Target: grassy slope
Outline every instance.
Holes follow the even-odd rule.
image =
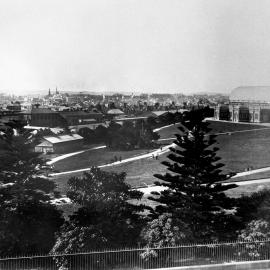
[[[229,135],[222,135],[218,136],[218,147],[220,147],[219,156],[222,156],[222,162],[226,164],[225,169],[227,171],[244,171],[246,167],[258,168],[268,166],[270,165],[270,151],[268,151],[270,144],[270,130],[263,130],[259,131],[254,131]],[[160,164],[161,160],[166,160],[167,153],[157,160],[150,158],[136,161],[124,164],[106,168],[106,170],[120,172],[125,171],[127,174],[127,182],[133,186],[140,186],[146,184],[152,184],[156,179],[152,174],[166,172],[166,167]],[[124,152],[112,152],[105,150],[95,150],[97,151],[92,151],[57,162],[55,167],[62,171],[88,167],[88,166],[104,164],[109,161],[115,156],[122,156],[122,159],[139,154],[142,152],[146,152],[146,150],[140,150]],[[248,124],[229,123],[219,122],[211,122],[210,126],[213,133],[226,132],[230,132],[251,129],[257,129],[264,126]],[[77,174],[60,176],[55,179],[61,191],[65,194],[67,180],[72,176],[81,174]],[[177,126],[172,126],[168,128],[160,131],[161,138],[170,137],[178,131]],[[248,189],[245,187],[239,187],[238,191]],[[233,192],[237,192],[237,189]]]
[[[61,172],[65,171],[69,171],[79,169],[81,169],[93,166],[103,165],[105,164],[114,162],[114,157],[116,156],[119,160],[120,156],[123,160],[124,159],[146,153],[151,150],[144,149],[129,151],[111,151],[105,148],[106,149],[99,149],[91,151],[89,151],[70,157],[57,162],[54,165],[55,169],[61,171]]]
[[[267,139],[270,135],[270,130],[262,130],[260,131],[253,131],[245,133],[239,133],[230,135],[219,135],[217,138],[217,145],[220,149],[218,155],[222,158],[222,162],[227,165],[224,167],[225,171],[234,171],[236,172],[243,171],[248,167],[258,168],[268,166],[270,165],[270,153],[268,150],[270,146],[270,140]],[[167,153],[157,160],[149,159],[131,162],[130,164],[116,166],[109,168],[106,170],[123,171],[127,171],[127,179],[130,184],[134,186],[139,186],[144,183],[148,184],[152,184],[155,179],[153,176],[154,173],[163,173],[166,171],[166,167],[160,164],[161,160],[166,160]],[[231,128],[230,124],[213,122],[212,125],[213,133],[220,132],[231,132],[237,130],[243,130],[255,128],[260,128],[260,126],[235,124]]]

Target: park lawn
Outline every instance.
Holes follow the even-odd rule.
[[[174,134],[178,133],[181,131],[177,128],[182,125],[179,123],[176,124],[171,126],[170,126],[160,130],[157,132],[160,136],[160,139],[171,138],[171,137],[175,137]]]
[[[224,169],[227,171],[242,172],[251,167],[254,169],[270,166],[270,130],[260,130],[256,131],[251,131],[244,133],[237,133],[230,135],[221,135],[217,136],[217,145],[220,149],[218,154],[222,159],[222,161],[225,165]]]
[[[233,134],[229,135],[221,135],[217,136],[219,150],[218,155],[222,158],[221,162],[225,164],[224,172],[231,172],[229,171],[240,172],[244,171],[248,167],[252,167],[253,169],[270,166],[270,137],[270,130],[259,130]],[[144,159],[109,167],[102,169],[107,171],[126,172],[127,176],[126,180],[131,186],[135,187],[142,186],[146,184],[152,184],[157,180],[153,175],[157,173],[166,173],[166,166],[162,165],[161,161],[166,160],[167,153],[160,156],[158,160],[150,158]],[[123,159],[147,152],[147,150],[121,151],[109,151],[106,149],[99,149],[71,157],[55,163],[55,169],[62,171],[67,171],[99,165],[105,164],[109,162],[116,156]],[[248,124],[231,123],[211,121],[211,126],[213,129],[212,133],[227,132],[264,128],[264,126]],[[69,178],[73,176],[78,176],[83,173],[76,173],[72,174],[53,177],[63,195],[66,190],[66,185]],[[160,131],[160,132],[169,131],[173,133],[177,129],[174,125]],[[250,179],[256,179],[249,175]],[[248,178],[243,178],[242,181]]]
[[[213,129],[209,132],[211,133],[215,133],[230,132],[246,130],[255,129],[265,128],[268,127],[261,124],[243,123],[225,122],[211,120],[207,120],[207,121],[209,124],[209,128]]]
[[[143,149],[128,151],[115,151],[104,148],[102,149],[98,149],[89,151],[76,155],[67,158],[54,163],[55,170],[62,172],[66,171],[70,171],[74,170],[87,168],[89,167],[103,165],[114,162],[116,156],[118,161],[120,157],[124,159],[132,157],[146,153],[152,150],[147,149]]]
[[[232,180],[235,181],[239,181],[254,180],[261,179],[270,178],[270,171],[265,171],[267,172],[261,172],[249,175],[238,177],[236,177]]]
[[[51,180],[54,181],[57,187],[56,190],[59,191],[62,196],[66,196],[66,194],[68,190],[68,186],[67,184],[69,179],[73,177],[78,177],[82,175],[84,173],[80,172],[76,172],[78,173],[75,173],[64,175],[55,176],[51,177]]]
[[[225,122],[210,120],[206,120],[209,124],[209,128],[213,129],[209,132],[212,134],[226,132],[230,132],[246,130],[255,129],[265,128],[267,126],[259,125],[260,124],[244,123]],[[177,124],[170,126],[159,131],[158,132],[159,136],[160,134],[160,139],[162,139],[174,137],[174,134],[179,133],[179,129],[177,128],[182,125],[180,124]]]
[[[255,192],[262,191],[260,190],[266,189],[270,189],[270,183],[261,183],[257,184],[256,183],[252,184],[239,186],[235,188],[229,190],[225,192],[228,196],[236,198],[241,196],[244,195],[248,196]]]
[[[232,172],[242,172],[248,167],[252,167],[253,169],[270,166],[270,130],[262,130],[258,131],[253,131],[245,133],[238,133],[230,135],[221,135],[217,136],[217,146],[220,147],[218,154],[221,158],[221,162],[225,164],[223,168],[225,173]],[[167,158],[168,153],[160,156],[158,160],[149,159],[145,159],[111,167],[106,168],[106,170],[117,171],[117,172],[124,171],[127,173],[127,182],[133,186],[139,186],[147,184],[152,184],[156,179],[152,174],[159,173],[166,173],[166,167],[160,163]]]
[[[113,151],[106,149],[96,149],[98,150],[87,151],[83,153],[64,159],[54,163],[55,170],[62,172],[67,171],[81,169],[93,166],[103,165],[108,163],[112,163],[115,157],[124,159],[143,154],[150,150],[145,149],[141,149],[129,151]],[[213,128],[213,133],[220,132],[229,132],[237,130],[251,129],[263,127],[264,126],[255,125],[232,123],[227,123],[221,122],[213,121],[210,123],[210,127]],[[177,127],[181,124],[177,124],[161,130],[162,136],[173,137],[175,133],[179,132]],[[227,138],[233,140],[238,137],[243,138],[247,135],[244,132],[239,134],[233,134]],[[220,145],[224,148],[224,143],[221,139]],[[170,144],[170,141],[163,141],[162,143]],[[225,144],[229,145],[225,138]],[[242,146],[242,143],[236,143]],[[151,170],[151,169],[148,165],[148,169]],[[232,153],[231,148],[229,151]],[[247,133],[253,133],[253,131]],[[231,168],[234,170],[236,168]],[[250,166],[253,164],[249,164]],[[232,125],[232,127],[229,126]]]
[[[126,177],[126,182],[132,186],[133,187],[142,187],[148,185],[155,183],[153,182],[159,180],[152,175],[157,174],[162,174],[167,171],[166,170],[166,166],[162,165],[161,162],[166,159],[166,154],[164,154],[157,159],[149,158],[139,160],[130,162],[125,164],[120,164],[116,166],[114,166],[103,168],[103,170],[110,171],[118,172],[118,173],[122,172],[126,172],[127,176]]]

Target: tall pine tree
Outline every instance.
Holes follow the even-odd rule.
[[[7,255],[8,256],[42,252],[48,252],[52,247],[55,241],[55,232],[59,229],[63,222],[62,213],[50,201],[58,194],[55,190],[56,186],[54,182],[44,175],[47,169],[46,161],[40,158],[38,153],[33,152],[31,142],[27,137],[20,133],[16,135],[11,133],[7,134],[3,132],[0,135],[0,256]]]
[[[179,126],[180,133],[176,134],[175,147],[170,147],[171,153],[167,156],[170,161],[164,161],[163,164],[167,166],[168,172],[163,175],[155,175],[159,180],[154,184],[166,188],[160,192],[152,192],[153,196],[149,199],[156,201],[158,204],[153,214],[157,216],[166,213],[171,213],[174,218],[187,224],[192,233],[195,240],[200,241],[223,239],[230,236],[231,226],[235,221],[235,217],[234,213],[235,207],[235,203],[234,199],[227,197],[225,191],[237,186],[232,184],[226,185],[222,184],[222,182],[231,178],[233,174],[223,174],[221,169],[225,164],[219,163],[220,159],[217,155],[218,148],[213,146],[216,142],[214,135],[209,135],[210,128],[207,123],[203,121],[203,111],[200,110],[189,113],[183,123],[183,127]]]

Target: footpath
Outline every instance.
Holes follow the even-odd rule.
[[[97,166],[100,168],[108,167],[126,163],[134,161],[151,157],[155,157],[166,153],[169,152],[169,148],[174,147],[176,147],[174,143],[167,145],[148,153],[129,158],[103,165]],[[101,146],[93,148],[87,150],[76,152],[64,155],[57,157],[52,160],[48,162],[49,165],[54,163],[65,158],[82,153],[86,151],[88,151],[105,148],[107,146]],[[265,127],[267,128],[250,129],[238,131],[228,132],[224,132],[216,133],[213,135],[230,135],[238,133],[249,132],[253,131],[266,130],[270,129],[270,127]],[[234,178],[237,177],[249,175],[261,172],[265,172],[270,170],[270,166],[265,168],[257,169],[256,170],[252,170],[245,172],[241,172],[237,174]],[[76,170],[54,173],[50,174],[50,176],[54,176],[63,175],[82,172],[87,171],[91,168],[90,167]],[[161,139],[158,141],[168,140],[172,140],[176,138],[167,138],[165,139]],[[164,128],[166,127],[161,127]]]
[[[88,149],[79,151],[66,154],[59,156],[56,157],[47,162],[48,165],[51,165],[57,162],[58,161],[68,158],[72,156],[76,155],[89,151],[100,149],[106,148],[106,146],[104,145],[102,146],[95,147]]]

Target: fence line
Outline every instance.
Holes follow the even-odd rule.
[[[107,249],[96,251],[92,251],[62,254],[35,255],[31,255],[19,257],[12,257],[0,258],[0,270],[6,270],[16,269],[19,270],[35,270],[33,269],[44,270],[69,269],[75,270],[89,269],[98,270],[117,269],[121,270],[134,269],[145,269],[182,266],[199,265],[247,261],[270,260],[270,239],[263,239],[254,241],[239,241],[216,243],[218,242],[212,242],[201,244],[189,244],[174,246],[115,249]]]

